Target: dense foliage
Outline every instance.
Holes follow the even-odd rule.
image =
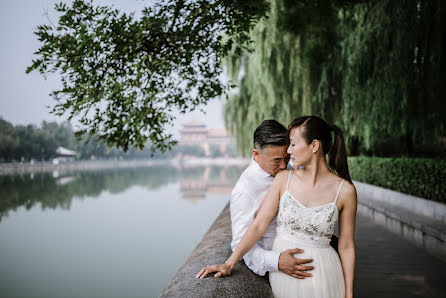
[[[348,160],[350,172],[352,179],[405,193],[435,201],[446,203],[446,184],[444,183],[446,175],[446,159],[410,158],[393,158],[371,157],[350,157]]]
[[[0,161],[17,161],[34,159],[37,160],[46,160],[56,156],[56,149],[60,146],[68,148],[73,148],[75,143],[75,139],[70,126],[67,122],[60,125],[54,122],[50,123],[44,121],[40,128],[33,125],[21,126],[23,125],[14,126],[10,123],[0,118]]]
[[[149,139],[153,150],[171,149],[174,142],[164,128],[175,120],[171,112],[176,109],[184,113],[225,93],[228,86],[221,78],[221,60],[225,56],[229,77],[240,85],[231,95],[226,108],[227,125],[236,132],[239,144],[245,149],[251,148],[251,134],[255,127],[265,118],[275,118],[287,125],[294,117],[304,114],[316,114],[338,125],[344,130],[349,153],[384,156],[437,156],[446,152],[446,103],[444,99],[446,74],[444,54],[446,23],[446,7],[441,0],[314,1],[294,0],[243,1],[239,0],[178,0],[162,1],[144,10],[140,19],[107,7],[94,5],[92,1],[74,0],[71,6],[60,4],[55,7],[60,14],[57,25],[40,25],[36,32],[42,45],[27,72],[36,70],[46,76],[54,72],[62,74],[62,88],[53,92],[56,102],[53,112],[79,118],[83,126],[78,133],[89,137],[96,135],[101,141],[127,150],[130,146],[143,147]]]
[[[130,147],[143,148],[150,139],[152,149],[167,150],[175,143],[165,128],[174,121],[173,110],[183,113],[196,109],[199,105],[222,95],[229,85],[221,79],[222,68],[221,59],[235,43],[235,52],[240,52],[249,42],[249,31],[253,24],[266,13],[268,6],[265,1],[250,2],[239,0],[198,0],[194,1],[180,0],[158,1],[155,6],[144,8],[141,19],[136,19],[133,14],[126,14],[105,6],[98,6],[87,0],[74,0],[70,6],[63,3],[55,5],[60,16],[57,24],[39,25],[36,34],[43,46],[35,53],[37,57],[26,72],[38,71],[45,76],[54,73],[61,74],[62,88],[52,93],[56,101],[53,110],[54,114],[75,117],[83,124],[78,134],[96,137],[110,146],[114,145],[126,151]]]
[[[238,143],[244,152],[248,152],[252,146],[252,132],[262,120],[270,118],[277,119],[286,125],[297,116],[308,114],[318,115],[341,127],[345,133],[349,153],[353,155],[359,154],[381,156],[444,156],[446,151],[446,61],[445,56],[446,4],[439,0],[426,1],[396,0],[361,1],[318,1],[272,0],[268,19],[262,19],[252,31],[253,53],[229,56],[226,60],[229,76],[240,85],[231,96],[226,106],[226,121],[228,126],[237,132]]]

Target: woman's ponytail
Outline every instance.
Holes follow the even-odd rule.
[[[329,162],[329,166],[332,170],[336,171],[337,174],[351,183],[352,183],[349,172],[347,160],[347,153],[343,134],[340,128],[333,124],[334,125],[329,125],[329,129],[334,132],[334,141],[331,149],[328,154]]]

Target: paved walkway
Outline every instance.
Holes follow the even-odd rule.
[[[406,298],[415,297],[446,297],[446,263],[437,258],[430,255],[424,250],[415,246],[409,242],[378,225],[364,215],[358,214],[356,230],[356,252],[355,297],[364,298],[388,298],[402,297]]]

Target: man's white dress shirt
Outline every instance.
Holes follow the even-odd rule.
[[[244,171],[240,177],[232,192],[230,202],[230,208],[232,227],[232,240],[231,245],[233,251],[240,241],[248,227],[252,223],[271,184],[275,178],[260,168],[256,161],[252,159],[251,163]],[[243,258],[247,266],[255,273],[263,276],[268,271],[278,271],[278,264],[280,252],[271,251],[276,232],[276,216],[272,221],[261,239],[256,244]]]

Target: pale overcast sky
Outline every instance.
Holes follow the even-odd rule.
[[[26,68],[31,65],[33,54],[40,46],[37,38],[33,33],[38,25],[48,23],[43,11],[48,10],[51,18],[54,23],[58,20],[54,12],[54,4],[61,1],[49,0],[16,0],[12,1],[0,0],[0,117],[14,124],[39,124],[44,120],[62,122],[65,118],[57,117],[49,113],[52,100],[49,96],[50,92],[59,86],[59,80],[57,75],[50,76],[45,80],[40,74],[35,71],[29,74],[25,73]],[[205,107],[206,114],[197,111],[186,115],[178,115],[177,124],[173,131],[176,136],[176,131],[184,122],[194,119],[205,121],[209,127],[224,127],[222,111],[222,101],[214,100]],[[145,5],[150,5],[151,1],[135,0],[95,0],[94,2],[100,4],[111,5],[127,13],[133,12],[137,15]]]

